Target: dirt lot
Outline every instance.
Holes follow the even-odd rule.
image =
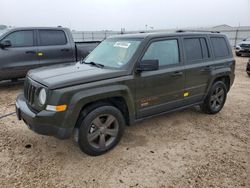
[[[71,140],[60,141],[55,138],[38,135],[30,131],[23,122],[17,120],[14,115],[0,120],[0,187],[106,187],[230,187],[249,187],[249,172],[250,152],[249,146],[250,116],[250,80],[245,71],[247,58],[237,58],[236,80],[232,89],[229,94],[224,109],[217,115],[205,115],[197,109],[191,109],[159,117],[128,127],[120,144],[113,150],[107,154],[99,157],[90,157],[81,152]],[[14,100],[22,88],[22,84],[12,85],[3,84],[0,88],[0,116],[14,111]]]

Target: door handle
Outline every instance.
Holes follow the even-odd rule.
[[[24,53],[29,54],[36,54],[36,52],[34,51],[27,51]]]
[[[69,49],[61,49],[62,52],[69,52]]]
[[[206,66],[205,68],[201,69],[201,72],[207,72],[212,70],[212,67],[210,66]]]
[[[183,72],[182,71],[179,71],[175,72],[170,76],[175,77],[182,76],[183,74]]]

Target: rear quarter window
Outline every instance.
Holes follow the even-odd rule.
[[[40,45],[43,46],[60,45],[65,45],[67,43],[67,39],[65,34],[64,31],[58,30],[39,30],[39,37]]]
[[[211,41],[215,57],[216,58],[221,58],[226,57],[230,55],[228,46],[226,41],[224,37],[211,37]]]

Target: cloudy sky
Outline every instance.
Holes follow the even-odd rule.
[[[0,24],[15,26],[55,26],[62,25],[77,30],[119,30],[124,27],[127,30],[135,30],[148,28],[152,27],[155,29],[164,29],[190,27],[199,27],[212,26],[222,24],[226,24],[234,26],[243,25],[250,25],[250,0],[164,0],[70,0],[1,0]]]

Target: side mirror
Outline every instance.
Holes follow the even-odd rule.
[[[11,42],[8,40],[4,41],[3,40],[0,44],[1,48],[4,48],[11,47]]]
[[[246,41],[246,39],[243,39],[243,41]]]
[[[143,60],[143,62],[142,60],[136,70],[137,72],[150,71],[159,70],[159,60]]]

